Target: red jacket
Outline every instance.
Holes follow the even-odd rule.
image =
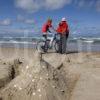
[[[67,22],[63,22],[59,23],[59,25],[57,29],[57,33],[63,34],[68,33],[69,33],[69,30]]]
[[[50,22],[48,22],[44,24],[42,28],[42,32],[44,33],[48,32],[49,28],[53,26],[52,25]]]

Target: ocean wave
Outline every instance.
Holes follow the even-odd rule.
[[[21,42],[10,40],[12,41],[0,41],[0,44],[36,44],[36,42],[26,42],[28,41]]]
[[[8,43],[18,43],[22,44],[29,43],[27,44],[38,42],[36,41],[43,40],[43,37],[3,37],[1,38],[0,39],[0,43],[5,43],[3,42]],[[73,38],[69,38],[68,41],[74,43],[78,42],[79,41],[86,43],[100,43],[100,37],[97,38],[93,37],[95,38],[85,37],[77,37],[79,38],[75,37]]]
[[[94,41],[92,40],[86,40],[88,41],[84,41],[82,42],[90,43],[94,43]]]
[[[72,39],[69,40],[71,41],[75,41],[73,42],[77,41],[75,42],[79,41],[87,43],[100,43],[100,38],[99,37],[97,38],[91,38],[87,37],[89,38],[82,37],[76,38],[76,37]]]

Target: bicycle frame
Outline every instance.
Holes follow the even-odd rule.
[[[57,36],[58,34],[52,34],[51,38],[50,37],[42,41],[40,41],[37,44],[36,48],[38,49],[38,51],[40,51],[41,52],[41,48],[44,52],[47,52],[48,51],[48,49],[53,49],[54,48],[56,51],[57,51],[57,49],[55,49],[55,47],[59,43],[57,41],[58,41]],[[43,43],[41,44],[41,43]],[[44,44],[42,45],[42,44]]]
[[[48,47],[52,48],[53,47],[53,42],[57,40],[57,37],[56,38],[57,34],[52,34],[52,36],[51,39],[48,40],[48,39],[46,40],[47,42],[49,41]],[[49,40],[50,40],[50,41]]]

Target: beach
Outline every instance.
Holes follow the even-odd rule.
[[[0,3],[0,100],[100,100],[100,0],[1,0]]]
[[[100,100],[100,52],[82,52],[70,51],[65,54],[62,55],[54,52],[49,52],[46,54],[42,54],[38,53],[35,49],[31,48],[17,48],[3,47],[1,48],[0,49],[0,100]]]

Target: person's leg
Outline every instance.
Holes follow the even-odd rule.
[[[61,34],[59,33],[60,40],[59,41],[58,48],[59,46],[58,51],[58,53],[61,53],[61,41],[62,37],[61,39]]]
[[[62,54],[66,53],[66,42],[67,38],[66,40],[66,35],[63,35],[62,38]]]
[[[47,40],[47,35],[45,34],[43,34],[44,39]]]
[[[43,50],[47,49],[47,34],[43,34],[43,36],[45,43],[42,47],[42,49],[45,49]]]
[[[62,53],[62,35],[60,33],[60,37],[59,48],[59,53]]]
[[[67,42],[69,35],[69,33],[66,33],[66,50],[67,48]]]

